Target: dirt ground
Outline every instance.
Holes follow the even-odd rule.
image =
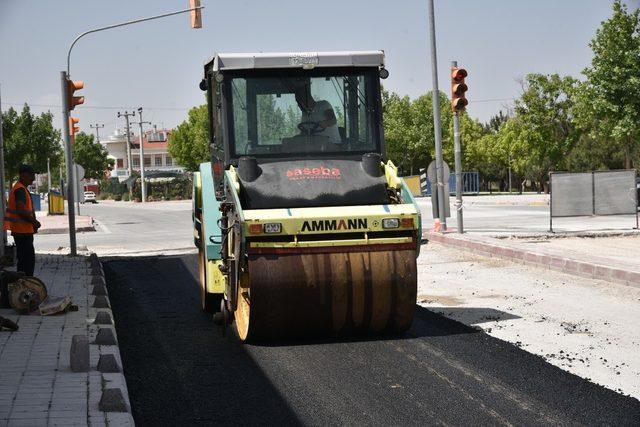
[[[561,273],[471,254],[430,242],[424,247],[418,262],[419,279],[418,300],[421,305],[469,325],[480,327],[490,335],[515,344],[528,351],[567,371],[624,394],[640,399],[640,289]],[[568,239],[555,239],[547,243],[530,243],[535,245],[545,244],[606,251],[622,258],[638,255],[637,245],[640,238],[613,238],[609,239],[590,239],[588,248],[584,240]],[[630,246],[619,246],[621,241]]]

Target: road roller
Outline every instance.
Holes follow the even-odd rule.
[[[383,51],[356,51],[352,52],[326,52],[217,54],[205,64],[200,88],[206,93],[208,107],[210,162],[202,163],[194,174],[193,203],[194,242],[198,250],[200,301],[203,310],[214,313],[214,322],[226,326],[234,323],[240,340],[266,340],[316,335],[333,336],[404,333],[411,325],[416,304],[417,286],[416,260],[421,244],[421,213],[407,185],[386,155],[382,123],[381,80],[388,76]]]

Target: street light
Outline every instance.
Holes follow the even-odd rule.
[[[73,177],[73,169],[72,161],[69,113],[76,105],[84,103],[84,97],[69,97],[70,58],[72,50],[75,45],[80,39],[89,34],[120,27],[185,13],[196,12],[196,17],[199,16],[204,6],[199,6],[199,0],[194,0],[190,3],[192,7],[182,10],[129,21],[124,22],[94,29],[83,32],[74,39],[69,48],[67,54],[67,66],[66,71],[61,71],[62,92],[63,132],[65,151],[65,157],[67,170],[68,204],[68,219],[70,238],[70,254],[74,257],[77,253],[76,243],[75,216],[73,205],[74,193],[73,188],[75,184]],[[73,82],[74,84],[74,91],[83,88],[83,82]],[[192,28],[201,28],[193,25],[198,23],[192,19]],[[75,87],[77,83],[81,83],[81,87]]]

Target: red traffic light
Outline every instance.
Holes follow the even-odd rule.
[[[465,94],[469,87],[465,83],[465,79],[468,74],[465,69],[456,67],[451,67],[451,104],[453,112],[458,112],[463,111],[468,104],[468,100],[466,99]]]
[[[468,74],[466,70],[461,68],[454,68],[456,67],[452,68],[452,79],[458,82],[463,81],[465,77],[466,78]]]
[[[74,96],[76,91],[82,89],[84,85],[83,81],[79,81],[67,80],[67,96],[68,108],[70,111],[74,109],[76,105],[83,104],[85,99],[84,96]]]

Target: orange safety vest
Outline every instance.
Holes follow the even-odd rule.
[[[10,193],[5,216],[4,219],[4,230],[10,230],[12,234],[16,233],[25,234],[35,234],[35,228],[31,222],[18,216],[17,214],[35,214],[29,190],[19,181],[13,186],[13,187]],[[16,205],[15,192],[18,188],[23,188],[26,192],[27,196],[26,201],[26,210],[18,210]]]

